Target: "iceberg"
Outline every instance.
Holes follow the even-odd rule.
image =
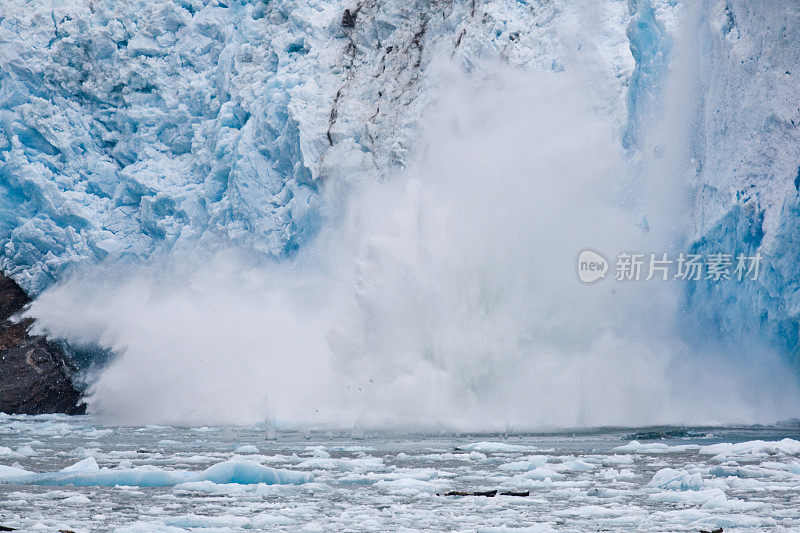
[[[182,483],[203,482],[246,485],[259,484],[283,484],[298,485],[313,481],[313,475],[309,473],[275,469],[247,460],[228,460],[213,465],[200,472],[167,470],[152,466],[100,468],[92,456],[56,472],[35,473],[20,468],[0,465],[0,483],[54,486],[96,486],[173,487]]]

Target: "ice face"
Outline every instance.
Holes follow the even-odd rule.
[[[455,55],[466,68],[480,58],[502,58],[518,66],[558,70],[564,50],[556,37],[560,21],[574,21],[574,9],[557,4],[538,8],[498,1],[474,9],[462,3],[436,7],[389,2],[361,7],[345,21],[346,2],[275,2],[114,2],[96,6],[62,1],[52,6],[20,1],[4,3],[0,31],[0,163],[0,243],[3,247],[2,269],[35,294],[79,264],[209,248],[231,242],[274,258],[291,254],[317,231],[324,210],[318,189],[326,180],[339,179],[341,187],[404,165],[426,102],[427,67],[436,54]],[[628,66],[621,22],[625,7],[607,1],[597,9],[606,33],[597,48],[609,56],[609,67],[624,72]],[[326,210],[336,213],[335,201]]]
[[[190,245],[206,235],[239,241],[277,256],[295,247],[313,225],[309,209],[317,191],[306,152],[311,141],[301,142],[302,112],[290,112],[291,91],[302,91],[296,58],[308,54],[303,41],[328,35],[316,26],[329,18],[311,8],[293,10],[289,4],[267,10],[260,4],[198,5],[167,2],[115,3],[97,7],[67,2],[49,8],[21,2],[5,5],[0,41],[3,69],[0,101],[4,134],[2,141],[2,213],[3,267],[35,293],[75,264],[125,256],[145,257],[159,250]]]
[[[772,10],[752,0],[707,1],[699,5],[679,4],[676,10],[662,2],[631,2],[632,16],[627,30],[636,64],[628,92],[628,120],[623,141],[633,158],[662,157],[664,138],[646,143],[648,121],[654,111],[666,115],[656,129],[669,127],[669,114],[689,113],[682,140],[666,138],[666,144],[682,144],[689,167],[687,172],[686,211],[669,213],[669,218],[685,220],[679,239],[690,252],[702,254],[725,253],[749,256],[760,252],[764,257],[764,268],[758,280],[751,283],[701,281],[687,286],[684,303],[685,319],[681,325],[688,337],[695,336],[705,343],[710,333],[734,345],[746,343],[751,350],[775,349],[796,358],[798,340],[797,249],[798,193],[800,180],[797,124],[800,119],[800,109],[786,103],[796,99],[795,67],[798,63],[798,11],[788,4]],[[648,179],[661,179],[650,169]]]
[[[666,149],[643,141],[659,109],[670,109],[670,95],[691,119],[680,145],[691,153],[692,169],[688,176],[687,232],[682,235],[684,248],[699,252],[764,253],[767,260],[761,280],[745,285],[701,283],[688,288],[685,300],[689,322],[728,337],[758,338],[793,354],[798,342],[797,295],[798,145],[795,68],[799,61],[797,12],[789,2],[770,10],[756,0],[705,1],[700,8],[667,1],[594,2],[588,7],[557,1],[535,6],[497,0],[476,5],[385,2],[356,9],[344,1],[210,2],[115,2],[96,5],[66,1],[48,5],[15,0],[3,3],[0,32],[0,267],[34,294],[83,264],[186,254],[232,244],[275,259],[291,255],[342,212],[342,194],[361,183],[387,176],[410,161],[416,136],[437,93],[431,67],[445,57],[467,72],[483,60],[500,60],[528,70],[560,71],[589,67],[604,98],[598,103],[618,126],[619,142],[627,148],[632,164]],[[670,91],[670,73],[681,60],[681,51],[691,58],[693,81],[686,93]],[[628,195],[635,200],[648,185],[634,177]],[[644,212],[642,220],[657,221],[659,214]]]
[[[756,1],[741,0],[725,2],[709,2],[703,21],[701,69],[705,80],[701,107],[692,141],[695,150],[696,172],[691,178],[692,189],[691,210],[693,248],[702,252],[725,249],[737,254],[762,253],[765,257],[765,269],[758,282],[744,286],[724,283],[699,285],[689,293],[686,304],[698,321],[730,338],[761,338],[796,357],[798,340],[797,244],[798,216],[798,165],[800,161],[800,132],[796,126],[800,120],[800,110],[794,103],[797,93],[797,66],[800,62],[798,22],[800,18],[795,6],[784,4],[770,10]]]

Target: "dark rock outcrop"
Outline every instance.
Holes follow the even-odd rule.
[[[35,414],[54,413],[83,414],[86,406],[80,402],[81,394],[73,385],[72,377],[76,370],[62,347],[40,336],[31,336],[27,332],[33,320],[25,319],[16,323],[9,319],[29,302],[27,295],[14,281],[0,274],[0,412],[12,414]]]
[[[504,491],[500,492],[496,489],[492,490],[482,491],[451,491],[444,494],[444,496],[472,496],[495,497],[496,495],[507,496],[526,497],[530,495],[530,491]]]

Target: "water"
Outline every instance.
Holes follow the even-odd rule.
[[[630,531],[694,531],[736,526],[752,530],[800,528],[800,441],[800,430],[790,427],[696,428],[676,433],[680,436],[629,444],[634,433],[668,431],[621,428],[515,435],[366,433],[362,431],[277,431],[277,439],[267,441],[263,427],[104,427],[90,417],[52,416],[31,417],[5,416],[0,420],[0,464],[37,472],[54,472],[92,456],[101,467],[123,471],[142,466],[153,472],[198,471],[233,458],[276,468],[313,474],[313,482],[295,485],[194,482],[162,487],[41,485],[7,482],[0,485],[0,525],[29,530],[117,531],[180,531],[191,527],[220,531],[275,530],[466,530],[527,527],[537,531],[625,530]],[[446,496],[449,491],[529,491],[529,496]]]

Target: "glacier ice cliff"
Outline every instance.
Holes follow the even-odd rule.
[[[699,69],[703,81],[699,109],[691,142],[696,168],[690,180],[691,192],[690,210],[685,214],[691,221],[690,247],[700,252],[721,252],[752,255],[758,252],[764,256],[764,271],[757,282],[742,284],[733,282],[705,283],[689,287],[686,307],[688,316],[702,326],[731,339],[763,339],[796,360],[798,353],[800,306],[800,125],[800,6],[790,2],[766,2],[751,0],[705,1],[697,45]]]
[[[561,69],[557,21],[578,17],[567,3],[415,1],[411,2],[278,1],[274,2],[169,1],[99,2],[67,1],[46,4],[16,0],[3,3],[0,19],[0,240],[3,270],[35,294],[81,263],[124,257],[139,258],[232,242],[275,258],[290,254],[313,235],[329,211],[320,199],[320,185],[337,176],[343,188],[363,176],[385,173],[405,163],[417,124],[424,119],[428,67],[435,53],[456,54],[467,69],[477,58],[501,58],[515,65]],[[608,68],[618,75],[618,90],[610,98],[620,98],[631,67],[624,35],[625,5],[608,1],[599,7],[602,40],[585,43],[609,55]]]
[[[437,80],[431,73],[438,57],[450,57],[466,71],[482,60],[501,60],[521,68],[559,71],[586,64],[597,71],[597,87],[627,149],[635,155],[644,130],[652,128],[679,36],[677,18],[688,3],[665,0],[577,2],[474,1],[235,1],[161,0],[41,2],[8,0],[0,8],[0,268],[35,295],[82,263],[186,253],[232,243],[275,259],[291,255],[338,213],[337,193],[370,178],[387,176],[407,163]],[[724,336],[754,335],[794,354],[798,343],[800,228],[800,111],[797,102],[800,61],[800,9],[792,2],[749,0],[704,0],[690,46],[699,75],[689,147],[693,160],[686,217],[690,228],[685,247],[700,252],[763,253],[767,258],[764,275],[757,283],[701,283],[686,290],[686,319],[713,327]]]
[[[680,110],[690,116],[684,142],[689,160],[685,211],[670,214],[677,219],[684,219],[681,248],[697,254],[727,253],[733,256],[762,254],[762,272],[757,281],[704,280],[686,285],[682,324],[686,334],[707,343],[710,336],[731,346],[743,343],[753,350],[776,348],[797,362],[800,348],[800,249],[798,245],[800,206],[800,116],[798,72],[800,65],[800,7],[793,3],[752,0],[708,0],[697,3],[630,0],[627,34],[635,64],[627,92],[627,122],[621,139],[634,160],[642,156],[637,151],[653,150],[657,159],[665,146],[642,144],[649,130],[665,127],[676,106],[665,101],[671,62],[690,63],[691,74],[673,72],[673,91],[681,94]],[[683,32],[677,21],[683,9],[684,20]],[[652,172],[645,179],[665,179]],[[677,45],[682,44],[684,57],[678,57]],[[680,174],[666,179],[682,179]]]

